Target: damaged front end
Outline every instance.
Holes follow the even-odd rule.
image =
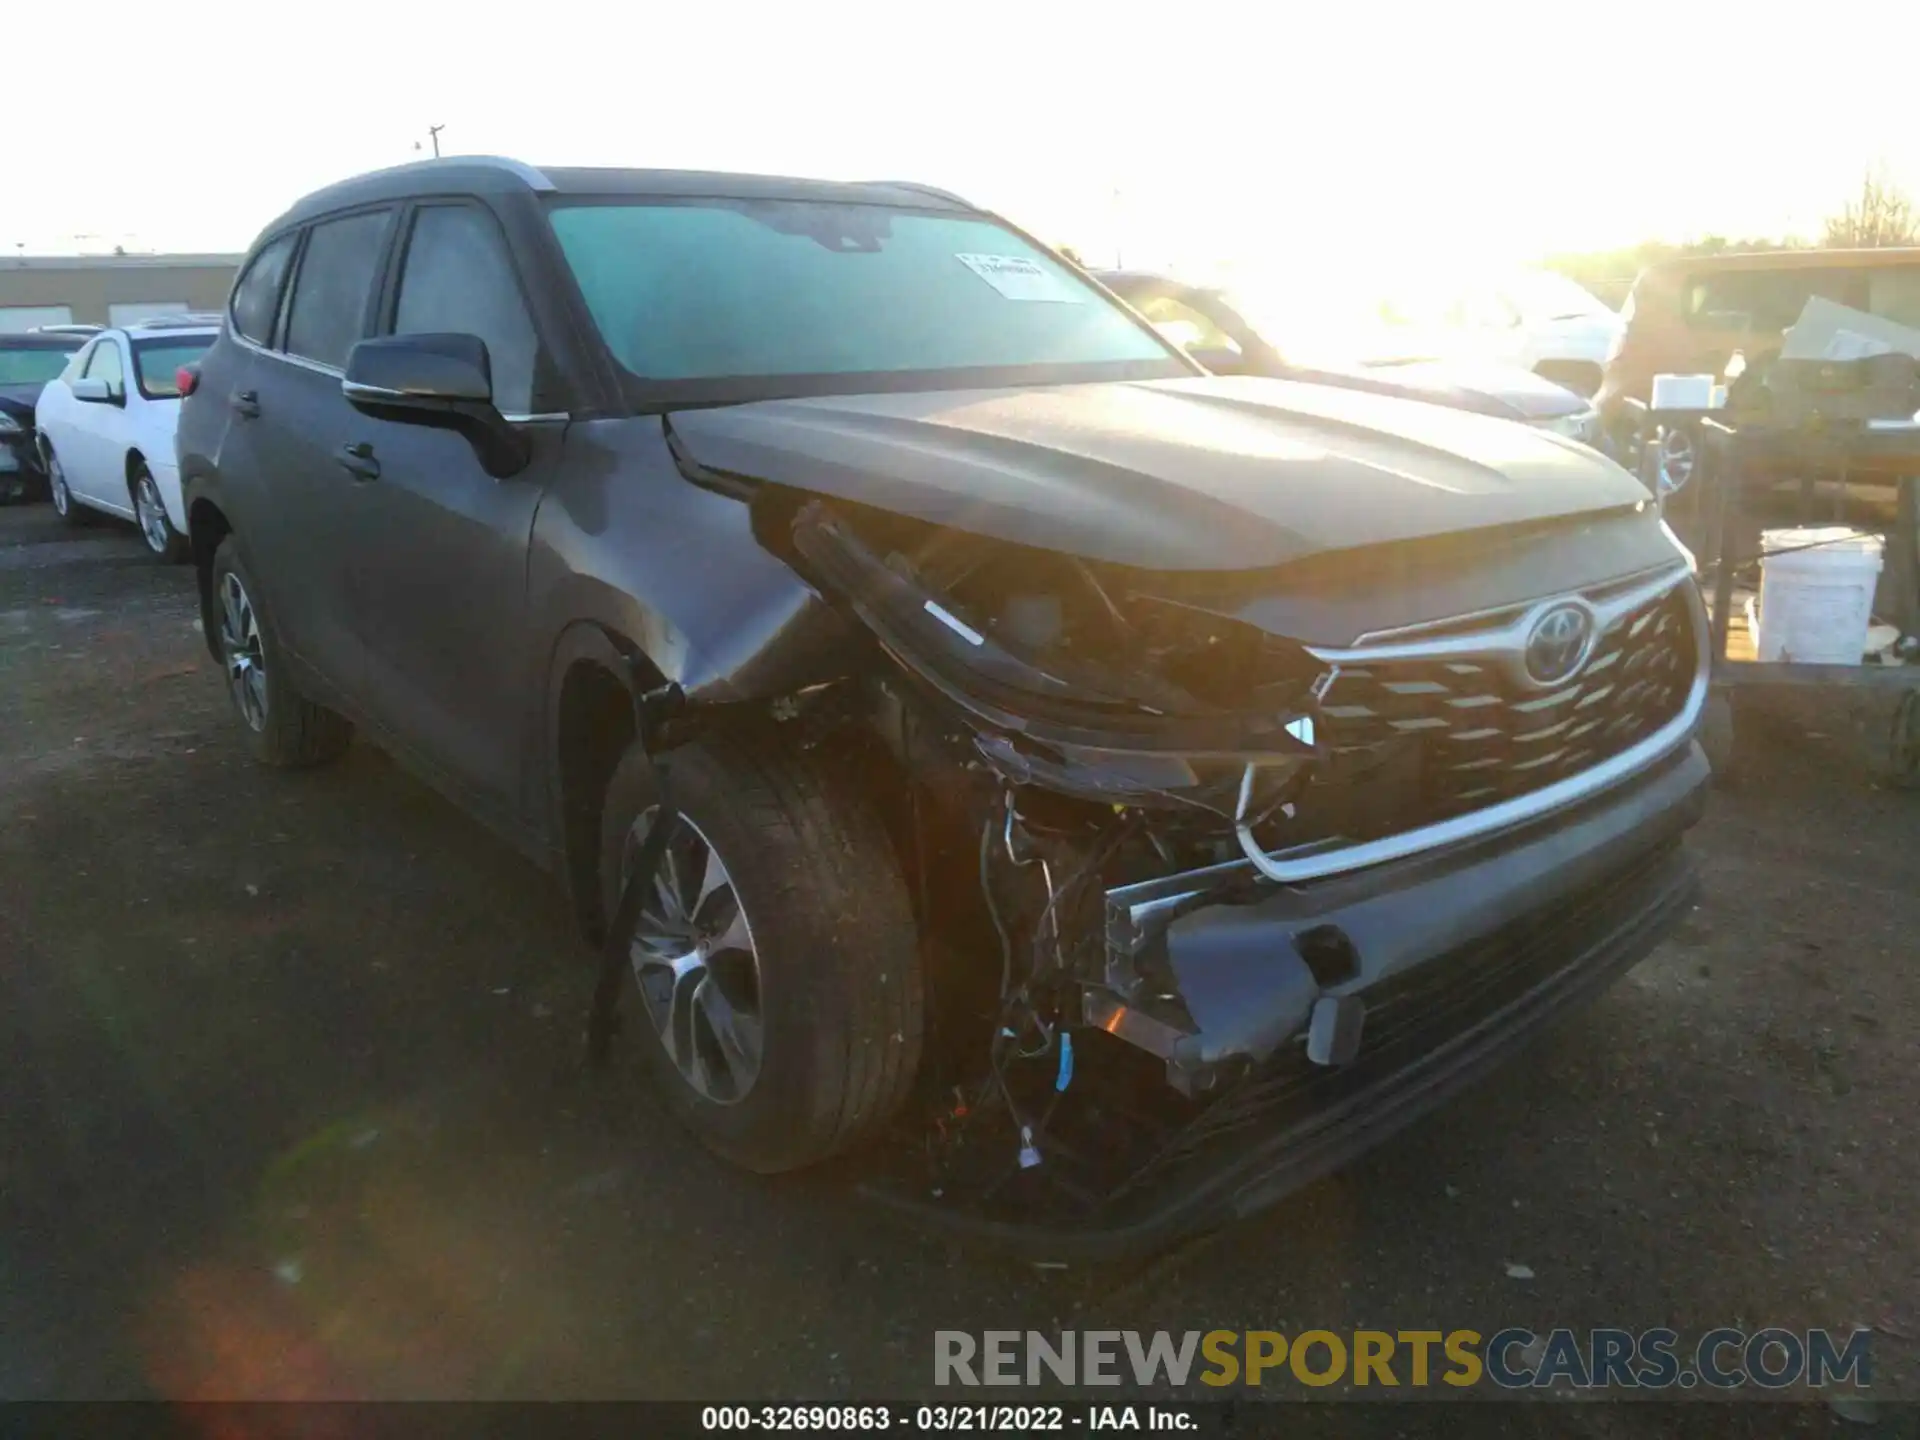
[[[884,1193],[898,1205],[1052,1248],[1137,1243],[1245,1213],[1433,1104],[1545,1016],[1643,953],[1691,897],[1693,879],[1676,841],[1697,813],[1703,768],[1688,741],[1705,690],[1699,600],[1684,568],[1666,566],[1563,595],[1331,647],[1304,643],[1244,616],[1272,612],[1118,567],[992,541],[857,506],[801,497],[782,508],[778,544],[822,592],[855,614],[891,661],[873,674],[871,719],[909,774],[924,923],[954,949],[928,1082],[928,1126],[900,1149]],[[1554,607],[1579,621],[1579,655],[1543,676],[1529,643]]]

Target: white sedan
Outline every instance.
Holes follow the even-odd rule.
[[[187,557],[186,525],[174,449],[183,370],[195,364],[219,333],[217,318],[194,316],[168,318],[100,332],[74,355],[59,377],[45,385],[36,408],[36,421],[53,507],[70,523],[83,523],[94,511],[134,520],[151,550],[162,559],[179,562]]]

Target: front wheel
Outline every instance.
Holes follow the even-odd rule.
[[[677,814],[629,946],[628,1011],[660,1090],[674,1113],[707,1147],[749,1170],[775,1172],[806,1166],[868,1138],[898,1110],[916,1073],[922,1044],[923,988],[913,908],[887,832],[851,765],[823,749],[806,750],[779,725],[718,728],[670,753],[666,779]],[[643,842],[660,816],[661,787],[651,758],[636,745],[620,763],[604,795],[600,875],[606,912],[611,915]]]
[[[175,564],[184,562],[189,556],[189,543],[172,525],[152,474],[144,463],[138,463],[134,469],[131,486],[138,525],[150,551],[163,562]]]
[[[260,592],[231,535],[221,542],[214,556],[211,579],[218,644],[230,697],[247,733],[250,747],[258,761],[279,768],[307,768],[339,758],[349,745],[353,728],[342,716],[303,697],[275,661],[275,640],[270,618],[261,605]]]
[[[52,447],[48,445],[43,454],[48,475],[49,497],[55,511],[67,525],[78,527],[90,522],[89,512],[73,498],[61,462]]]

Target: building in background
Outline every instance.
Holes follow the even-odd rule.
[[[164,314],[222,310],[241,256],[220,254],[116,255],[0,257],[0,332],[13,333],[51,324],[84,323],[122,325]]]

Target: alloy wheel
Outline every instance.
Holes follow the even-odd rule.
[[[221,576],[221,647],[233,696],[244,720],[253,731],[261,731],[265,726],[268,706],[263,648],[257,614],[240,578],[235,572],[228,571]]]
[[[1692,438],[1683,428],[1673,427],[1665,430],[1660,439],[1658,455],[1662,488],[1670,494],[1684,488],[1692,476],[1696,459]]]
[[[150,474],[142,473],[135,487],[135,505],[140,528],[149,547],[156,555],[166,556],[171,542],[170,523],[167,518],[154,481]]]
[[[50,498],[56,513],[63,518],[68,515],[71,501],[63,470],[56,456],[49,450],[46,456],[47,466],[49,474],[49,490]]]
[[[706,1100],[725,1105],[740,1102],[751,1090],[761,1067],[763,1043],[759,964],[752,931],[729,872],[710,840],[689,818],[676,815],[648,898],[643,902],[629,954],[642,1000],[666,1055],[687,1084]],[[650,806],[635,822],[628,836],[622,874],[628,873],[659,812]]]

